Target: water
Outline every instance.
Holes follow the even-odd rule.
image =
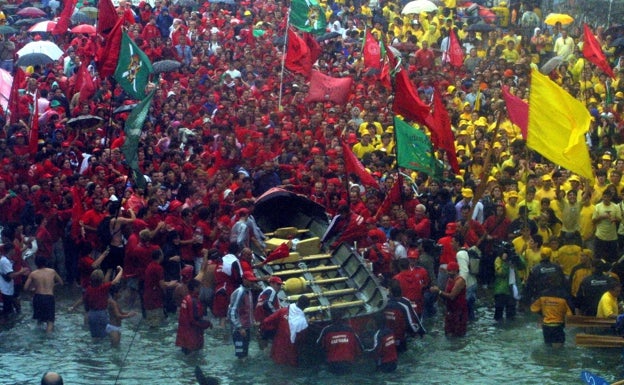
[[[207,331],[205,349],[198,354],[184,356],[174,344],[178,318],[168,319],[166,325],[157,331],[149,331],[138,318],[124,320],[121,345],[119,349],[111,349],[107,341],[93,343],[83,323],[83,314],[65,311],[78,295],[76,290],[61,289],[57,295],[57,314],[56,331],[48,337],[31,318],[31,308],[29,302],[23,301],[23,313],[10,324],[0,327],[0,384],[13,385],[38,384],[43,372],[53,370],[62,373],[66,384],[126,384],[195,384],[194,369],[197,364],[208,375],[218,377],[223,385],[305,385],[309,384],[364,385],[421,384],[473,384],[483,385],[507,383],[524,385],[583,384],[579,377],[582,370],[591,371],[611,382],[624,378],[621,350],[577,348],[573,345],[575,329],[568,329],[566,348],[553,350],[543,345],[542,335],[533,315],[521,313],[516,321],[500,326],[494,326],[488,300],[481,301],[477,321],[469,326],[467,338],[449,340],[444,336],[441,317],[427,321],[429,332],[423,340],[411,340],[410,351],[400,356],[398,372],[388,375],[376,374],[370,361],[360,362],[353,375],[345,377],[336,377],[326,371],[322,365],[311,365],[295,369],[274,365],[268,356],[269,350],[260,351],[254,341],[251,345],[249,361],[239,362],[235,357],[229,337],[222,332],[213,330]]]

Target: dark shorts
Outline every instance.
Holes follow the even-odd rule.
[[[55,300],[53,295],[35,294],[32,301],[33,311],[33,318],[41,322],[55,322]]]
[[[564,325],[552,325],[554,326],[546,325],[542,326],[544,342],[547,344],[560,343],[565,343],[565,338]]]
[[[235,349],[235,353],[236,357],[240,358],[244,358],[248,356],[248,351],[250,339],[250,335],[251,331],[250,329],[246,329],[246,336],[242,336],[241,333],[237,330],[233,332],[232,337]]]
[[[125,250],[123,246],[117,247],[119,246],[112,246],[111,244],[109,254],[105,258],[101,265],[101,268],[104,273],[109,269],[115,270],[117,266],[124,266],[124,262]]]
[[[88,313],[88,322],[91,336],[94,338],[103,338],[107,336],[106,330],[106,326],[109,322],[109,316],[107,310],[90,310]]]
[[[223,291],[218,291],[214,296],[212,306],[212,312],[215,318],[222,318],[226,317],[229,304],[229,296]]]

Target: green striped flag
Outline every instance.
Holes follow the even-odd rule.
[[[431,142],[427,136],[423,131],[413,127],[401,119],[395,116],[394,119],[394,129],[396,137],[397,153],[397,166],[426,173],[436,179],[440,179],[444,167],[443,163],[436,158],[434,154]]]
[[[325,33],[327,23],[325,11],[319,4],[318,0],[292,0],[291,2],[290,23],[301,31],[309,32],[317,34],[321,34]]]
[[[152,100],[155,93],[155,89],[132,110],[125,123],[124,129],[125,135],[125,140],[121,150],[125,157],[126,162],[131,169],[132,173],[132,178],[140,189],[146,187],[146,181],[142,173],[139,168],[138,161],[138,146],[142,131],[143,125],[148,115]]]
[[[145,98],[145,88],[149,80],[149,77],[153,70],[152,64],[147,56],[134,42],[125,31],[122,35],[120,51],[118,63],[114,75],[115,80],[118,82],[125,92],[135,99],[141,99]]]

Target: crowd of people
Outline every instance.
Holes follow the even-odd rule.
[[[156,93],[140,139],[137,158],[148,185],[136,185],[120,149],[124,141],[123,125],[133,102],[111,78],[100,79],[93,61],[99,43],[97,35],[51,35],[22,32],[4,36],[0,67],[13,72],[16,57],[7,54],[36,39],[54,39],[66,52],[56,63],[25,68],[28,75],[13,117],[5,113],[1,144],[0,194],[2,318],[20,311],[20,290],[33,291],[34,316],[52,331],[54,319],[53,284],[81,284],[92,337],[111,336],[114,345],[119,343],[121,320],[136,314],[122,311],[116,284],[124,281],[124,305],[141,311],[149,327],[159,327],[165,314],[180,313],[177,343],[186,353],[202,348],[204,329],[214,326],[202,317],[208,307],[221,326],[231,323],[237,357],[246,357],[252,326],[260,321],[264,334],[293,345],[304,325],[301,316],[306,300],[282,309],[275,305],[260,319],[254,319],[254,250],[264,250],[265,240],[253,217],[254,200],[274,186],[294,191],[324,205],[329,216],[358,217],[366,228],[351,234],[388,288],[391,297],[374,346],[386,346],[391,339],[398,350],[406,348],[406,336],[424,331],[418,320],[435,315],[439,297],[446,303],[445,333],[463,337],[474,314],[478,285],[494,292],[496,321],[514,317],[518,301],[544,316],[544,341],[561,345],[565,313],[617,316],[618,281],[624,272],[618,260],[624,245],[622,210],[624,148],[621,130],[624,117],[624,62],[611,44],[622,30],[598,27],[594,31],[617,75],[612,80],[582,57],[579,26],[546,25],[538,3],[499,3],[496,22],[486,29],[469,28],[481,19],[450,0],[434,12],[402,16],[399,2],[336,1],[327,5],[327,39],[318,39],[322,52],[314,68],[333,77],[353,77],[354,86],[345,104],[303,102],[310,85],[303,76],[282,69],[283,44],[276,44],[287,28],[288,3],[274,0],[189,5],[161,0],[133,5],[122,0],[117,10],[129,34],[152,61],[178,60],[181,68],[152,77]],[[360,53],[365,29],[402,53],[401,69],[407,71],[421,101],[430,105],[434,92],[441,93],[452,122],[461,172],[455,175],[447,166],[441,178],[396,168],[391,90],[380,83],[376,73],[367,69]],[[563,59],[547,75],[586,105],[593,118],[587,139],[594,164],[595,180],[581,179],[528,149],[517,127],[507,119],[500,91],[505,85],[519,98],[528,99],[530,68],[544,64],[555,55]],[[318,342],[328,349],[342,338],[354,350],[362,348],[339,313]],[[345,169],[341,139],[348,145],[379,184],[379,188],[366,187]],[[80,63],[87,62],[98,88],[93,97],[83,101],[74,87]],[[452,67],[444,58],[451,28],[456,31],[465,53],[464,66]],[[403,183],[400,200],[382,213],[379,209],[395,183]],[[38,150],[32,155],[28,142],[33,119],[39,122]],[[392,370],[396,355],[383,350],[380,369]],[[470,271],[470,250],[481,253],[479,271]],[[286,333],[280,317],[286,313],[294,320]],[[336,373],[346,370],[341,359],[331,364]],[[84,115],[100,117],[82,122],[69,120]],[[291,362],[277,351],[272,356],[278,362]],[[278,292],[280,282],[267,280],[267,286]],[[448,156],[442,149],[435,154],[448,165]],[[63,7],[45,8],[52,18]],[[344,353],[345,361],[353,360],[356,351]],[[497,113],[504,114],[496,131]],[[402,319],[399,327],[390,320]]]

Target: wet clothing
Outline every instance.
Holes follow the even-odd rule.
[[[239,358],[243,358],[247,357],[251,331],[251,327],[253,324],[253,299],[251,290],[241,285],[232,294],[230,298],[230,304],[228,310],[228,318],[232,327],[232,336],[235,349],[235,355]],[[240,332],[245,329],[245,336]]]
[[[105,308],[104,310],[91,310],[87,312],[88,318],[88,322],[90,333],[93,338],[103,338],[107,336],[106,328],[109,322],[109,316],[108,312]]]
[[[329,371],[340,374],[349,372],[351,364],[355,363],[355,360],[362,350],[362,345],[358,336],[352,328],[347,323],[335,323],[325,327],[321,332],[317,340],[317,344],[320,344],[326,353],[326,360],[329,365]]]
[[[390,372],[395,370],[398,359],[397,349],[394,335],[392,329],[385,327],[376,332],[374,336],[374,346],[368,351],[373,351],[375,355],[375,360],[378,370],[384,372]]]
[[[33,318],[41,322],[54,322],[55,318],[55,299],[53,295],[35,294],[32,301],[33,311]]]
[[[598,305],[603,294],[607,291],[609,286],[614,279],[615,278],[602,274],[592,274],[584,279],[580,284],[576,299],[576,307],[580,309],[582,314],[588,316],[596,316]]]
[[[143,296],[145,310],[154,310],[163,308],[164,304],[164,292],[159,283],[164,279],[164,268],[156,261],[152,261],[147,267],[145,271],[144,291]]]
[[[543,316],[543,322],[542,327],[544,340],[546,344],[557,343],[561,343],[565,342],[565,334],[563,330],[565,322],[565,317],[572,314],[571,308],[572,304],[569,296],[566,291],[560,288],[553,288],[543,291],[539,298],[532,303],[530,307],[532,312],[539,313]]]
[[[279,300],[276,290],[269,286],[263,290],[258,297],[258,300],[254,312],[254,317],[256,322],[262,322],[266,318],[274,313],[280,309],[280,304]]]
[[[464,288],[454,299],[446,298],[446,309],[444,329],[446,335],[460,337],[465,335],[467,331],[468,311],[468,307],[466,297],[466,288]],[[460,277],[451,278],[449,277],[444,291],[449,294],[453,289]]]
[[[424,334],[424,329],[420,326],[420,322],[417,315],[408,299],[404,297],[399,298],[389,298],[388,302],[384,310],[384,314],[386,321],[385,326],[391,330],[392,330],[396,347],[399,352],[407,350],[407,336],[417,333]]]
[[[299,347],[304,338],[303,332],[297,333],[294,342],[291,341],[291,331],[289,321],[289,311],[291,306],[296,306],[296,304],[292,304],[288,307],[279,309],[274,313],[264,319],[261,325],[261,329],[263,333],[274,333],[273,343],[271,349],[271,358],[275,363],[280,364],[294,366],[298,366],[298,353]]]
[[[198,298],[188,294],[182,301],[180,307],[180,311],[178,319],[178,326],[176,340],[176,345],[188,352],[198,350],[202,348],[204,344],[204,330],[212,326],[210,322],[202,319],[203,311],[203,306]]]
[[[538,298],[544,290],[555,288],[563,288],[566,281],[562,268],[558,265],[554,264],[548,260],[542,260],[540,263],[533,267],[527,279],[525,286],[525,296],[527,301],[531,302]]]
[[[402,271],[393,277],[395,279],[400,283],[403,296],[415,304],[415,310],[417,314],[422,315],[424,308],[424,290],[429,287],[430,283],[429,276],[426,270],[423,267],[417,266],[416,267]]]

